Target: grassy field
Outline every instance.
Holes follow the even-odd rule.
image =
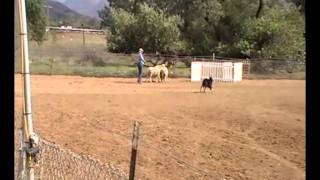
[[[83,44],[83,33],[56,33],[52,32],[46,36],[46,40],[40,45],[33,41],[29,42],[29,48],[31,64],[31,70],[32,74],[53,75],[79,75],[84,76],[107,77],[135,77],[137,72],[136,66],[135,65],[136,59],[135,55],[128,55],[109,53],[106,49],[106,40],[105,35],[91,34],[85,34],[85,47]],[[170,77],[190,77],[190,68],[184,66],[181,64],[173,69],[169,69]],[[15,71],[19,72],[21,67],[16,58]],[[152,64],[146,64],[147,66]]]
[[[46,40],[40,45],[33,41],[29,42],[29,48],[31,64],[31,70],[32,74],[55,75],[76,75],[102,77],[132,77],[136,76],[136,68],[135,64],[137,56],[128,54],[129,55],[109,53],[106,48],[107,41],[105,35],[91,34],[85,34],[84,38],[86,43],[84,44],[82,33],[63,33],[51,32],[46,36]],[[284,73],[262,74],[253,73],[244,75],[243,79],[305,79],[305,72],[296,72],[294,73]],[[184,63],[178,62],[175,68],[169,69],[169,77],[191,77],[191,71],[190,67],[186,67]],[[20,66],[18,58],[16,58],[15,69],[16,73],[20,71]],[[18,46],[16,49],[16,57],[18,57],[17,52],[18,54]],[[148,63],[145,65],[149,66],[152,64]]]
[[[52,62],[46,59],[44,60],[40,60],[32,61],[31,66],[31,70],[32,74],[51,75],[76,75],[94,77],[135,77],[137,72],[137,68],[133,65],[124,65],[111,63],[107,63],[103,66],[92,66],[88,65],[70,64],[62,61],[58,61]],[[190,73],[190,68],[182,67],[178,67],[174,69],[169,69],[169,77],[190,77],[191,71]],[[16,72],[20,72],[20,66],[16,65],[15,70]],[[144,68],[144,76],[146,72],[146,68]]]
[[[90,52],[94,52],[98,55],[102,55],[106,48],[106,41],[104,35],[90,34],[85,34],[85,45],[83,45],[83,33],[60,33],[52,32],[47,35],[47,39],[40,46],[35,42],[29,42],[30,59],[34,60],[45,59],[53,58],[60,61],[66,61],[75,60],[81,58],[85,53]]]
[[[242,78],[247,79],[279,79],[286,79],[301,80],[305,80],[305,72],[296,72],[292,73],[284,73],[268,74],[258,74],[254,73],[247,75],[246,75]]]

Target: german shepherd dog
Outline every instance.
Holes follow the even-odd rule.
[[[211,76],[208,80],[208,78],[204,79],[201,86],[200,91],[200,93],[203,87],[204,89],[204,93],[207,87],[208,88],[212,91],[213,85],[213,80]]]

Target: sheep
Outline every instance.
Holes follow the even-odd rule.
[[[161,82],[166,82],[168,78],[168,70],[165,64],[161,64],[161,65],[154,66],[160,69],[160,74]]]
[[[155,75],[157,78],[158,82],[160,82],[160,69],[157,67],[148,67],[147,78],[148,76],[149,82],[152,82],[153,79],[152,79]]]
[[[157,78],[157,82],[166,82],[168,77],[168,70],[165,64],[160,64],[162,65],[157,65],[153,67],[148,67],[148,70],[147,75],[148,79],[147,81],[151,82],[153,81],[153,77],[156,76]]]
[[[160,71],[160,75],[161,81],[167,82],[168,80],[168,73],[169,73],[167,68],[165,67],[163,67]]]

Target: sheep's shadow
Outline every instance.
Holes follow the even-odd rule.
[[[140,84],[136,81],[113,81],[114,83],[121,84]],[[151,84],[156,82],[149,83],[151,82],[143,81],[142,80],[142,84]]]

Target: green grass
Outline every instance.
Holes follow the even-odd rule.
[[[191,68],[183,67],[177,67],[179,68],[175,68],[171,70],[170,68],[169,72],[169,76],[171,75],[173,77],[185,77],[190,78],[191,76]]]
[[[77,67],[77,66],[72,68],[72,73],[75,74],[83,76],[105,77],[135,77],[137,72],[136,68],[135,67],[121,66],[114,66],[96,67]]]
[[[61,46],[67,45],[72,47],[79,46],[83,46],[83,34],[81,33],[72,32],[66,33],[60,33],[51,31],[46,37],[46,40],[40,45],[43,47],[54,45]],[[106,45],[106,40],[105,35],[93,34],[91,34],[85,33],[85,45],[88,45],[89,47],[94,46]],[[36,43],[32,41],[30,45],[36,45]]]
[[[137,73],[137,68],[133,65],[128,65],[124,63],[123,64],[119,63],[120,64],[114,63],[108,63],[104,66],[99,66],[83,65],[73,64],[71,65],[67,63],[62,61],[58,61],[54,62],[51,70],[51,62],[48,60],[36,60],[31,63],[31,74],[54,75],[76,75],[92,77],[135,77]],[[284,79],[305,80],[305,72],[297,72],[295,73],[287,73],[265,74],[254,74],[254,73],[243,76],[243,79]],[[183,77],[190,78],[191,76],[191,72],[190,68],[182,67],[177,67],[169,70],[169,78],[179,77]],[[17,63],[15,67],[16,72],[20,72],[20,68]],[[144,67],[144,75],[146,75],[147,67]]]
[[[52,33],[48,35],[47,40],[40,45],[34,42],[29,42],[30,59],[32,60],[31,67],[31,74],[56,75],[77,75],[84,76],[107,77],[135,77],[137,73],[137,69],[135,65],[136,59],[136,55],[119,55],[106,52],[106,39],[104,35],[89,34],[85,34],[85,48],[83,45],[82,33]],[[190,76],[190,68],[176,68],[174,75],[169,73],[169,77],[186,77]],[[104,66],[94,66],[95,60],[103,61]],[[55,59],[51,70],[51,63],[48,59]],[[20,71],[18,63],[15,68],[17,73]],[[169,68],[169,72],[173,72]],[[146,67],[143,71],[146,72]]]
[[[132,65],[124,65],[111,63],[104,66],[76,65],[70,65],[64,62],[58,61],[52,63],[48,60],[36,60],[31,63],[30,69],[32,74],[50,75],[76,75],[94,77],[136,77],[137,71],[136,66]],[[190,77],[190,68],[177,68],[175,69],[169,69],[169,77]],[[20,72],[19,66],[16,66],[16,72]],[[144,75],[146,75],[147,68],[145,66],[144,71]]]
[[[46,59],[53,58],[60,61],[72,61],[80,59],[85,54],[89,51],[94,52],[99,56],[103,57],[106,52],[106,40],[105,35],[89,34],[85,34],[85,46],[83,46],[83,37],[82,33],[56,33],[52,32],[47,36],[47,40],[40,44],[40,45],[33,41],[29,42],[29,52],[31,60],[38,59]]]

